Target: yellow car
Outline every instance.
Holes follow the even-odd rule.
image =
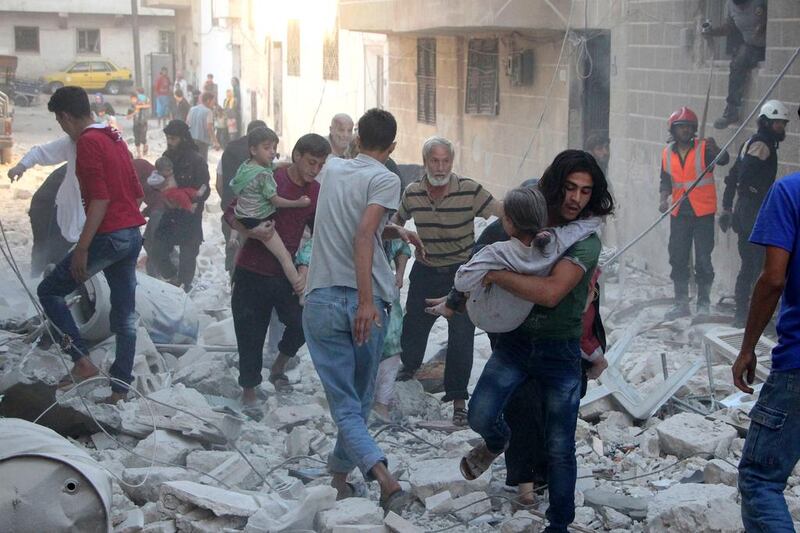
[[[78,86],[88,90],[103,90],[109,94],[116,95],[122,90],[133,85],[132,76],[130,70],[117,67],[111,60],[101,59],[75,61],[61,71],[46,76],[42,79],[46,92],[51,93],[66,85]]]

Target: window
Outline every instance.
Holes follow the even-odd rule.
[[[100,30],[96,29],[77,29],[77,36],[78,41],[77,48],[77,52],[79,53],[100,54]]]
[[[69,69],[68,73],[81,73],[90,72],[91,68],[90,63],[86,62],[80,62],[75,64]]]
[[[20,51],[39,52],[39,27],[14,27],[15,37],[15,50]]]
[[[470,39],[468,49],[465,112],[469,114],[497,115],[499,106],[498,61],[498,39]]]
[[[287,74],[291,76],[300,76],[300,25],[299,20],[294,19],[288,21],[287,36]]]
[[[334,29],[326,33],[323,43],[323,80],[339,80],[339,44],[338,19]]]
[[[174,54],[175,48],[175,32],[169,31],[159,30],[159,52],[166,54]]]
[[[91,62],[91,70],[94,72],[109,72],[112,70],[109,64],[105,62]]]
[[[432,38],[419,38],[417,42],[417,121],[428,124],[436,124],[436,40]]]

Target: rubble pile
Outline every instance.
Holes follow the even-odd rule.
[[[199,323],[198,345],[179,350],[154,344],[148,331],[140,328],[135,369],[137,394],[115,406],[96,403],[111,392],[102,379],[65,393],[55,389],[70,362],[53,346],[35,345],[11,327],[34,315],[23,294],[9,279],[0,302],[0,410],[0,416],[32,420],[56,403],[38,422],[67,437],[113,475],[112,523],[117,531],[173,532],[238,531],[254,532],[311,531],[333,532],[495,531],[506,533],[537,530],[546,506],[546,490],[532,509],[519,508],[513,501],[517,491],[505,487],[505,465],[501,458],[477,481],[464,481],[457,462],[480,438],[472,430],[447,428],[451,407],[416,380],[398,384],[394,416],[402,428],[375,422],[370,426],[402,486],[420,500],[401,516],[381,512],[376,484],[366,484],[358,472],[351,476],[358,497],[337,501],[324,465],[337,436],[323,391],[305,347],[298,353],[296,366],[287,372],[295,392],[280,394],[265,380],[260,389],[262,407],[245,413],[238,402],[239,388],[228,279],[218,258],[221,238],[213,202],[209,204],[196,284],[191,294]],[[576,527],[601,531],[675,531],[724,532],[741,530],[736,467],[742,453],[748,398],[723,407],[719,402],[732,392],[727,359],[711,356],[709,376],[702,342],[711,325],[686,318],[666,323],[662,317],[670,302],[668,284],[639,271],[620,267],[604,283],[602,312],[611,350],[622,345],[609,373],[589,386],[576,436],[578,469]],[[619,401],[619,384],[656,406],[654,415],[640,418]],[[471,386],[475,383],[490,353],[486,336],[478,332]],[[800,473],[790,476],[787,498],[792,515],[800,527]],[[91,351],[92,360],[106,371],[113,357],[114,340],[99,342]],[[440,320],[432,331],[426,359],[434,358],[446,337],[446,325]],[[29,243],[22,223],[10,226],[12,245],[22,258]],[[662,384],[699,360],[699,364],[667,390]],[[272,354],[265,354],[265,375]],[[634,320],[637,330],[625,338]]]

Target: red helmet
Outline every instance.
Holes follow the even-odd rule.
[[[696,129],[698,126],[698,116],[689,108],[685,106],[672,113],[667,121],[670,131],[674,125],[685,124],[693,125]]]

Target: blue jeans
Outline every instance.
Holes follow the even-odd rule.
[[[751,423],[745,442],[739,467],[739,487],[742,499],[741,510],[746,532],[794,532],[793,522],[783,495],[787,480],[800,457],[800,368],[791,371],[771,372],[760,393],[758,401],[750,413]]]
[[[367,342],[359,346],[355,344],[352,333],[358,304],[358,293],[355,289],[343,287],[330,287],[314,290],[307,296],[303,313],[303,327],[309,352],[326,394],[331,414],[338,429],[336,444],[328,460],[328,468],[333,473],[348,473],[358,466],[366,479],[371,480],[370,470],[379,462],[387,463],[385,456],[368,432],[367,421],[373,402],[375,380],[382,352],[385,332],[389,317],[386,304],[376,297],[374,304],[381,314],[381,327],[373,325]]]
[[[510,436],[510,431],[502,415],[504,407],[520,385],[529,379],[540,392],[543,405],[545,443],[549,484],[549,507],[545,515],[550,523],[547,531],[567,531],[567,527],[574,519],[574,492],[577,476],[577,467],[575,453],[575,436],[581,389],[581,361],[579,339],[535,341],[531,343],[522,333],[515,332],[500,336],[492,354],[479,379],[469,403],[469,423],[471,428],[482,436],[489,450],[496,453],[504,451]]]
[[[87,270],[90,276],[102,271],[105,275],[110,291],[110,328],[116,335],[116,351],[115,360],[110,370],[111,376],[128,384],[132,383],[132,370],[135,352],[137,319],[135,311],[136,262],[143,243],[139,227],[134,227],[103,234],[97,234],[91,242],[88,250]],[[65,297],[77,289],[79,285],[71,275],[70,266],[73,253],[71,251],[38,286],[37,295],[50,321],[72,340],[72,347],[68,350],[74,362],[88,353],[87,347],[80,335],[77,325],[65,302]],[[119,382],[112,381],[112,391],[125,392],[128,388]]]

